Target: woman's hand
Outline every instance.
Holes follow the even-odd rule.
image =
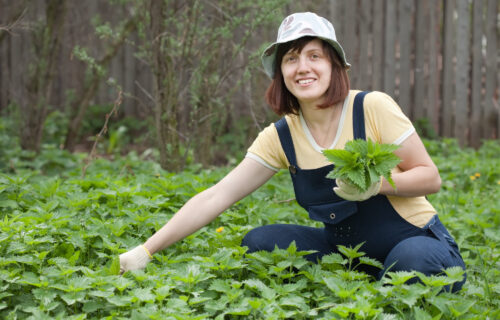
[[[350,183],[342,179],[336,179],[337,187],[334,187],[334,192],[340,197],[346,200],[353,201],[362,201],[366,200],[375,195],[379,193],[382,184],[381,179],[369,186],[367,190],[361,193],[360,190]]]
[[[120,255],[119,257],[120,263],[120,274],[122,274],[129,270],[133,270],[144,269],[148,263],[152,260],[152,257],[144,246],[140,245],[129,251]]]

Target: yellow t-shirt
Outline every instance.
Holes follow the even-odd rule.
[[[395,101],[385,93],[374,91],[366,95],[364,101],[365,127],[366,137],[379,143],[385,143],[400,144],[416,131],[411,122],[403,113]],[[322,153],[323,148],[318,145],[311,134],[303,117],[299,115],[285,115],[293,141],[298,166],[303,169],[315,169],[331,164]],[[282,148],[275,125],[271,124],[260,132],[258,136],[248,150],[246,157],[252,158],[272,170],[288,169],[289,163]],[[388,196],[389,201],[400,216],[415,226],[423,227],[436,212],[432,205],[423,197],[406,197]],[[352,122],[354,97],[359,91],[352,89],[344,101],[338,128],[334,142],[328,149],[343,149],[346,143],[353,139],[353,127]],[[397,166],[393,172],[402,172]]]

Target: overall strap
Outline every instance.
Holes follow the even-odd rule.
[[[359,93],[355,96],[353,110],[353,129],[354,139],[361,139],[366,140],[365,126],[364,115],[363,103],[365,95],[370,91],[364,91]]]
[[[289,162],[291,168],[297,167],[296,156],[292,139],[290,131],[287,123],[285,117],[282,117],[279,121],[275,122],[275,126],[277,130],[282,147]]]

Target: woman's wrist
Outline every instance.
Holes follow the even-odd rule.
[[[381,185],[379,193],[380,194],[388,196],[396,196],[397,194],[397,189],[393,188],[389,182],[383,177],[381,177],[382,182]]]
[[[152,253],[150,251],[144,244],[142,245],[141,246],[147,254],[150,259],[153,259]]]

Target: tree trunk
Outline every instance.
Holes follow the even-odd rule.
[[[155,124],[157,144],[160,154],[160,164],[163,169],[171,171],[177,171],[180,169],[179,156],[179,140],[177,132],[177,84],[174,80],[176,78],[172,69],[173,68],[171,59],[168,54],[168,48],[162,35],[165,31],[164,21],[166,20],[165,14],[167,9],[167,1],[150,0],[149,5],[150,24],[149,29],[150,33],[152,66],[154,85],[154,102]]]
[[[28,96],[27,101],[20,104],[21,114],[22,120],[20,142],[23,149],[39,152],[42,139],[43,127],[47,114],[52,92],[52,88],[56,64],[61,43],[62,32],[66,13],[66,1],[52,0],[48,0],[46,8],[46,24],[34,34],[34,40],[35,50],[39,55],[39,60],[35,62],[35,67],[32,75],[26,87]]]

